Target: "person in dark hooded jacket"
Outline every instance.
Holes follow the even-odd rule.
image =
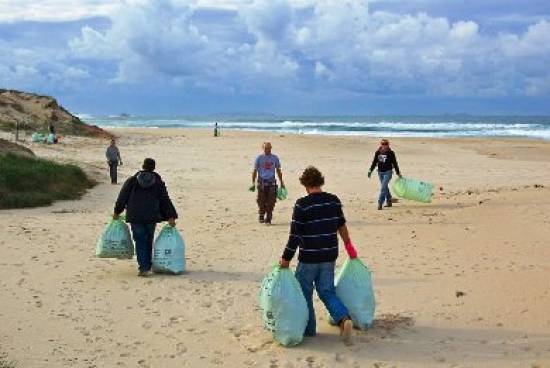
[[[150,158],[146,158],[142,166],[143,170],[138,172],[133,176],[126,180],[118,196],[114,210],[113,218],[117,219],[122,212],[126,209],[126,221],[130,223],[133,237],[135,243],[137,259],[139,267],[139,276],[148,276],[152,265],[152,251],[153,241],[156,224],[163,221],[167,221],[171,226],[175,226],[175,221],[178,217],[177,213],[170,199],[164,182],[159,174],[155,172],[155,161]]]

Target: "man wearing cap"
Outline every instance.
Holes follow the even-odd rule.
[[[259,223],[271,224],[273,212],[277,197],[277,183],[275,173],[276,172],[282,188],[286,188],[285,187],[282,177],[281,165],[278,156],[271,153],[272,147],[271,142],[263,142],[263,148],[264,154],[257,156],[254,165],[252,176],[252,183],[251,190],[253,191],[256,184],[258,189],[257,202],[259,209]]]
[[[159,174],[155,172],[155,161],[150,158],[146,158],[143,163],[142,170],[138,172],[133,176],[126,180],[120,192],[114,208],[113,219],[117,219],[122,212],[126,209],[126,220],[131,226],[132,234],[134,239],[139,270],[138,276],[147,277],[150,273],[152,262],[152,251],[153,241],[156,224],[167,220],[170,226],[175,226],[175,221],[178,217],[177,213],[168,194],[165,184]]]

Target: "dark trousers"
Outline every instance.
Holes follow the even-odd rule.
[[[277,194],[277,184],[264,184],[261,182],[259,182],[257,187],[258,191],[257,202],[259,210],[258,213],[262,216],[266,213],[270,218],[273,211],[276,202]]]
[[[144,272],[150,270],[152,265],[152,252],[154,235],[156,224],[152,223],[153,224],[131,224],[132,233],[135,244],[136,253],[139,269],[139,270]]]
[[[109,161],[109,171],[110,175],[111,183],[117,183],[117,171],[118,161]]]

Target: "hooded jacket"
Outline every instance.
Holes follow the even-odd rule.
[[[382,152],[379,148],[375,153],[371,166],[369,171],[373,171],[377,165],[378,172],[385,172],[394,169],[399,176],[400,172],[398,164],[395,153],[390,148],[386,152]]]
[[[120,192],[115,205],[114,212],[120,215],[126,208],[126,221],[130,223],[144,224],[157,223],[178,217],[177,213],[169,197],[165,184],[160,175],[152,171],[140,171],[126,180]]]

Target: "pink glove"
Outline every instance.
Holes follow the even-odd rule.
[[[357,252],[350,240],[349,242],[345,243],[344,245],[346,250],[348,254],[351,259],[357,258]]]

